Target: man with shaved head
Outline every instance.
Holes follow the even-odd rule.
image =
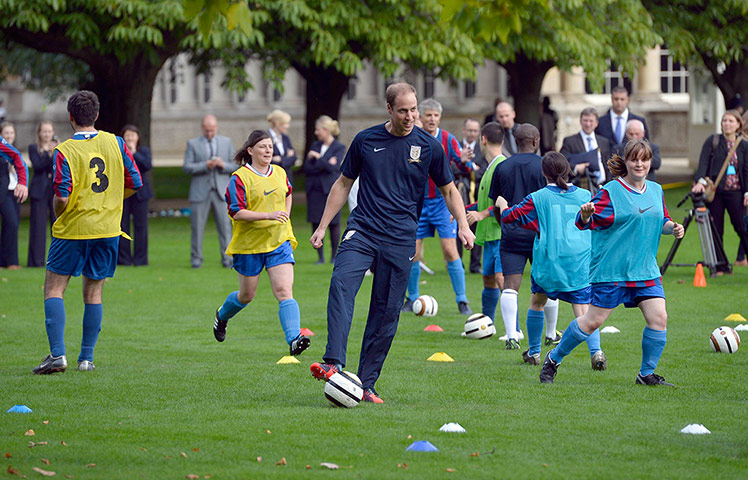
[[[224,197],[231,174],[239,167],[231,161],[234,154],[234,149],[231,141],[228,137],[217,135],[218,123],[214,115],[206,115],[201,122],[202,135],[188,141],[183,168],[184,172],[192,176],[189,193],[189,200],[191,204],[191,267],[200,268],[203,262],[202,248],[204,232],[209,212],[212,210],[219,236],[220,250],[223,266],[228,268],[232,267],[232,259],[225,252],[232,236],[231,221],[228,215]]]
[[[496,107],[496,121],[504,128],[504,134],[503,153],[507,158],[518,152],[518,146],[516,140],[516,131],[518,126],[515,122],[516,113],[513,106],[507,102],[500,102]]]
[[[493,204],[501,196],[510,207],[522,201],[526,195],[545,187],[546,182],[542,174],[541,158],[537,153],[540,141],[539,131],[535,126],[526,123],[518,126],[515,133],[517,153],[499,164],[494,171],[488,196]],[[500,301],[501,311],[506,331],[506,349],[519,349],[520,330],[517,324],[518,302],[518,292],[521,285],[523,272],[528,260],[532,262],[532,253],[535,233],[522,228],[519,224],[507,224],[500,222],[500,208],[494,208],[493,214],[501,226],[500,254],[502,271],[504,276],[504,289],[501,294]]]
[[[634,119],[628,121],[626,125],[625,136],[624,142],[616,147],[614,153],[623,158],[626,144],[630,141],[644,139],[646,132],[644,124],[640,120]],[[658,145],[651,143],[649,143],[653,155],[651,161],[651,165],[650,170],[647,176],[647,180],[656,181],[656,176],[655,171],[660,168],[661,164],[660,150]]]

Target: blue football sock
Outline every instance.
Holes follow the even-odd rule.
[[[640,374],[645,376],[653,373],[656,368],[665,346],[666,342],[666,330],[655,330],[645,326],[643,333],[642,342],[642,360]]]
[[[238,301],[238,291],[233,291],[235,292],[230,293],[223,304],[219,309],[218,314],[219,319],[223,321],[227,321],[234,316],[248,304],[243,304]]]
[[[543,333],[544,321],[544,311],[536,311],[528,308],[526,325],[527,323],[527,336],[529,347],[529,354],[532,355],[539,354],[541,350],[541,342]]]
[[[44,301],[45,319],[45,325],[52,356],[57,357],[61,355],[65,355],[64,332],[66,317],[64,303],[62,298],[49,298]]]
[[[521,331],[520,321],[519,320],[518,310],[517,308],[516,319],[516,331],[519,332]]]
[[[408,296],[409,300],[414,301],[418,298],[419,294],[420,266],[420,261],[415,261],[412,265],[408,282]]]
[[[281,325],[284,332],[286,341],[289,345],[300,333],[300,312],[298,304],[295,299],[292,298],[279,302],[279,308],[278,312]]]
[[[599,329],[594,330],[586,340],[587,345],[589,350],[590,356],[594,355],[596,352],[601,350],[601,344],[600,333]]]
[[[465,273],[464,266],[461,259],[459,258],[455,260],[447,263],[447,269],[455,295],[456,302],[467,302],[465,282]]]
[[[82,341],[80,354],[78,358],[79,362],[86,360],[93,362],[94,347],[95,347],[101,328],[103,316],[103,304],[85,304],[84,308]]]
[[[489,316],[493,320],[495,320],[495,315],[501,292],[499,288],[492,288],[484,287],[482,294],[482,314]]]
[[[573,349],[588,338],[589,334],[585,333],[578,325],[577,319],[574,319],[564,333],[560,342],[555,349],[551,351],[550,358],[556,363],[560,364],[564,357],[568,355]]]

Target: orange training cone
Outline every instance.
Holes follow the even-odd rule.
[[[697,265],[695,274],[693,282],[694,287],[705,287],[707,286],[703,268],[703,264],[699,263]]]

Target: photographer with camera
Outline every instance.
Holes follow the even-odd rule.
[[[693,186],[691,191],[696,194],[703,193],[719,237],[714,240],[721,244],[724,231],[724,213],[726,209],[734,228],[744,246],[739,252],[735,264],[746,266],[745,247],[748,243],[748,235],[745,230],[745,211],[748,206],[748,143],[739,134],[742,128],[742,117],[737,110],[729,110],[724,113],[721,122],[722,134],[715,134],[706,139],[702,148]]]

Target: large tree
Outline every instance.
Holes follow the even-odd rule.
[[[59,54],[74,60],[68,63],[81,83],[76,87],[90,89],[98,94],[101,105],[98,126],[103,129],[116,132],[126,123],[136,123],[141,129],[143,142],[149,145],[150,131],[151,100],[157,74],[167,59],[182,51],[190,51],[198,41],[205,45],[224,42],[247,46],[252,42],[251,16],[236,14],[244,19],[242,28],[229,32],[225,29],[208,30],[209,36],[202,42],[197,31],[201,18],[186,19],[182,0],[130,0],[110,1],[88,0],[0,0],[0,39],[5,43],[7,55],[14,56],[13,60],[4,63],[19,70],[25,68],[43,68],[39,61],[46,59],[60,63]],[[28,55],[28,50],[18,48],[19,45],[54,56],[36,57],[38,67],[24,67],[19,60]],[[70,76],[63,76],[65,86],[71,82]]]
[[[748,101],[748,3],[744,0],[642,0],[653,17],[656,30],[662,34],[668,48],[676,58],[693,66],[703,66],[709,71],[724,97],[726,105],[730,105],[739,93],[744,101]]]
[[[306,80],[306,108],[305,121],[306,147],[314,140],[313,132],[315,119],[324,114],[338,119],[342,99],[352,78],[369,62],[386,77],[394,75],[404,66],[414,72],[428,70],[441,79],[467,78],[475,75],[475,64],[482,61],[482,56],[469,36],[450,25],[439,21],[442,7],[438,0],[364,0],[352,2],[348,0],[266,0],[260,5],[266,16],[257,28],[263,34],[262,48],[210,50],[206,51],[208,59],[242,59],[259,58],[265,63],[267,76],[276,80],[291,66]],[[246,79],[242,70],[236,68],[229,77],[234,84],[241,85]],[[221,0],[203,0],[206,10]],[[216,9],[216,21],[222,20]]]
[[[519,16],[510,17],[506,2],[493,2],[489,0],[443,0],[449,5],[447,21],[456,22],[462,30],[471,31],[479,41],[486,56],[504,66],[509,75],[509,85],[519,120],[534,123],[538,120],[541,85],[547,71],[555,65],[565,71],[577,66],[583,67],[593,88],[600,88],[610,59],[623,70],[631,73],[636,70],[647,49],[657,44],[659,38],[652,28],[651,18],[639,0],[599,0],[583,2],[578,0],[526,0],[526,8],[518,10]],[[522,0],[511,0],[516,4]]]

